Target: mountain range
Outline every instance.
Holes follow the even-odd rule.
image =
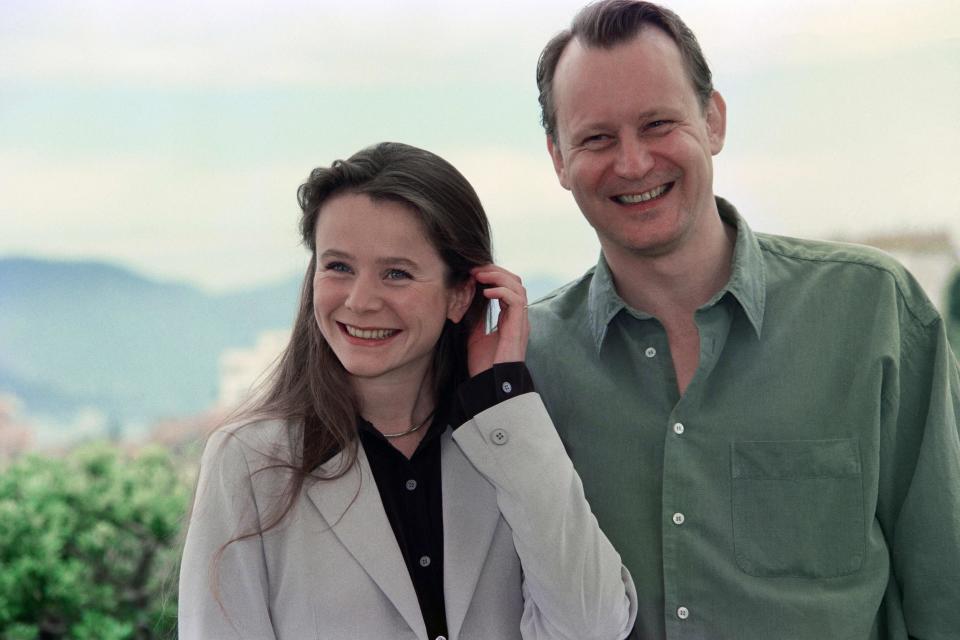
[[[215,296],[188,284],[160,282],[108,263],[88,261],[49,261],[26,258],[0,258],[0,391],[11,392],[22,400],[28,412],[47,415],[68,415],[82,407],[95,407],[117,421],[149,421],[162,417],[190,414],[210,406],[217,397],[218,356],[225,348],[252,345],[262,331],[289,327],[294,316],[300,277],[241,292]]]
[[[224,294],[212,294],[190,284],[158,281],[109,263],[90,261],[55,261],[18,257],[0,258],[0,391],[18,396],[28,414],[67,417],[88,406],[101,411],[114,423],[143,422],[201,412],[214,404],[218,395],[219,357],[226,348],[252,346],[263,331],[289,329],[294,318],[301,279],[299,275],[270,285]],[[561,283],[554,278],[534,278],[527,283],[531,299]]]

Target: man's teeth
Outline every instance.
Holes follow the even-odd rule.
[[[364,339],[371,339],[375,340],[384,339],[397,333],[397,330],[391,329],[362,329],[348,325],[344,325],[348,334],[353,337]]]
[[[615,197],[620,202],[626,204],[633,204],[650,200],[659,196],[666,192],[670,184],[664,184],[649,191],[638,194],[626,194]]]

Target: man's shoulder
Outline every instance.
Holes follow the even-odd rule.
[[[910,312],[925,324],[936,319],[938,313],[913,275],[893,256],[877,248],[852,243],[801,238],[761,233],[757,233],[756,237],[767,262],[780,261],[795,267],[798,271],[787,271],[792,279],[800,277],[815,277],[818,273],[824,275],[823,286],[834,287],[846,285],[861,288],[863,293],[882,287],[893,290]],[[841,279],[840,274],[847,276]]]
[[[568,319],[580,317],[588,301],[590,287],[596,267],[594,265],[579,277],[559,287],[530,303],[529,308],[532,323],[550,323],[561,322]]]
[[[591,285],[596,267],[592,267],[581,276],[532,302],[529,307],[530,331],[528,355],[531,362],[548,358],[556,351],[556,345],[561,343],[571,347],[575,343],[592,344],[589,305]]]
[[[869,267],[890,273],[892,275],[905,271],[904,267],[892,256],[879,249],[869,246],[843,242],[801,238],[757,232],[756,236],[762,251],[791,259],[813,262],[834,263],[847,263]]]

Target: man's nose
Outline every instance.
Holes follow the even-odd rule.
[[[361,313],[378,310],[382,305],[382,299],[380,289],[380,283],[364,277],[358,277],[354,281],[345,301],[344,306],[351,311],[357,313]]]
[[[624,136],[619,140],[617,148],[614,169],[619,178],[634,180],[642,179],[654,167],[654,160],[646,144],[635,136]]]

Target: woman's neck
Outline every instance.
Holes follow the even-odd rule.
[[[428,422],[432,419],[436,404],[433,392],[432,376],[428,373],[416,379],[393,380],[380,378],[372,379],[353,378],[353,384],[361,404],[361,416],[383,434],[388,436],[402,433],[417,427],[408,434],[389,438],[390,443],[409,458],[416,449],[429,427]]]

